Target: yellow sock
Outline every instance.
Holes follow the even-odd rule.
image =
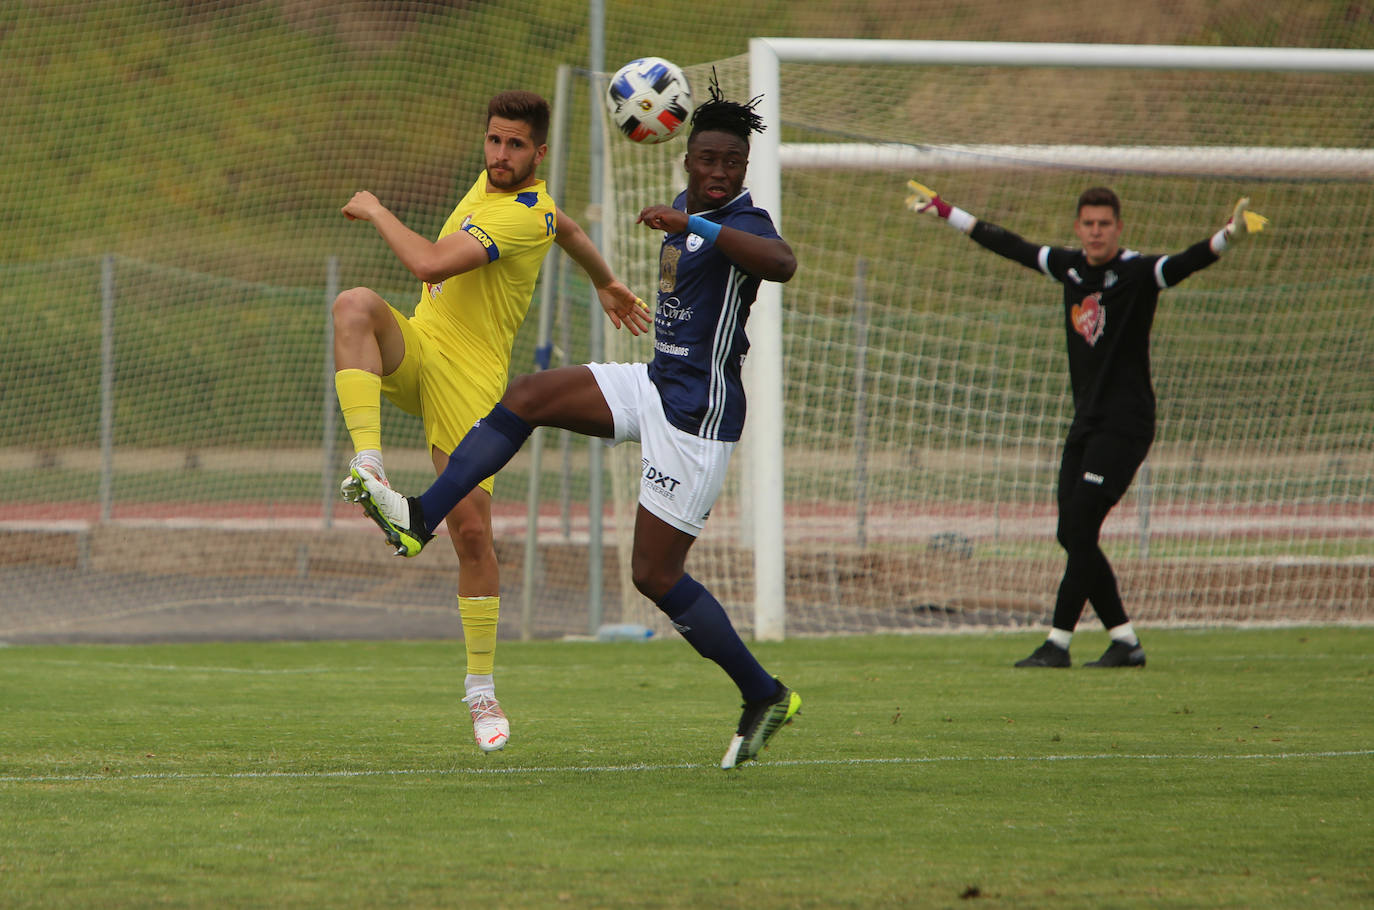
[[[355,369],[344,369],[336,372],[335,377],[336,392],[342,413],[356,452],[381,449],[381,420],[380,416],[381,376],[365,370]]]
[[[500,596],[466,597],[460,595],[458,599],[467,656],[467,674],[491,676],[494,670],[494,654],[496,646],[500,600]]]

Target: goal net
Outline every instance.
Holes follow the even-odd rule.
[[[1054,66],[885,63],[869,43],[862,62],[779,59],[768,132],[755,139],[751,184],[796,249],[802,268],[787,286],[766,285],[751,323],[750,420],[724,495],[689,564],[754,636],[1043,622],[1062,563],[1053,540],[1053,479],[1069,402],[1055,286],[902,209],[905,180],[916,175],[971,211],[1046,244],[1070,242],[1071,201],[1087,183],[1110,182],[1126,200],[1127,244],[1146,251],[1177,249],[1213,231],[1242,192],[1273,220],[1272,230],[1163,297],[1154,343],[1162,426],[1151,460],[1109,523],[1107,543],[1135,617],[1148,622],[1369,621],[1371,537],[1370,201],[1368,68],[1326,72]],[[518,85],[557,100],[545,174],[563,210],[593,231],[588,79],[560,94],[558,72],[586,59],[588,6],[516,0],[321,4],[315,0],[56,0],[0,10],[4,172],[13,175],[0,295],[11,329],[0,333],[0,462],[11,481],[0,509],[0,642],[218,638],[457,637],[457,562],[448,540],[414,560],[394,560],[367,519],[337,496],[352,445],[334,401],[328,307],[341,288],[373,287],[405,313],[419,297],[416,282],[372,228],[342,219],[338,207],[367,188],[422,236],[434,237],[483,164],[480,124],[490,95]],[[503,600],[501,637],[587,635],[602,619],[667,626],[627,579],[638,453],[544,430],[498,476],[493,518]],[[596,350],[602,317],[581,271],[558,252],[544,266],[544,293],[515,342],[513,373],[600,358],[648,359],[652,341],[615,332]],[[681,140],[653,149],[608,133],[611,203],[603,226],[630,285],[647,297],[656,283],[657,235],[632,223],[643,204],[670,201],[683,185]],[[1371,27],[1327,10],[1275,13],[1242,28],[1232,0],[1211,8],[1112,20],[1111,38],[1364,46]],[[651,52],[681,64],[738,53],[749,41],[749,9],[715,10],[711,35],[668,27],[641,4],[607,5],[605,67]],[[783,34],[832,34],[858,20],[867,34],[969,35],[970,4],[841,0],[830,5],[780,4],[773,19]],[[434,476],[419,420],[384,404],[383,446],[392,483],[414,493]],[[1092,5],[1081,1],[1049,16],[1012,11],[977,34],[1051,40]],[[750,99],[759,70],[743,55],[714,64],[730,97]],[[710,64],[689,68],[700,97]],[[1369,51],[1336,52],[1323,58],[1359,62]],[[762,160],[776,137],[781,166]]]
[[[1047,624],[1064,562],[1054,538],[1057,461],[1071,413],[1060,290],[1043,276],[987,252],[957,231],[904,209],[905,180],[917,177],[956,205],[1040,244],[1073,245],[1074,200],[1085,187],[1108,184],[1123,198],[1124,246],[1144,252],[1178,252],[1220,228],[1240,195],[1272,220],[1269,230],[1162,295],[1152,337],[1159,431],[1149,458],[1104,527],[1103,542],[1134,620],[1150,624],[1374,621],[1374,326],[1374,158],[1365,148],[1374,95],[1370,54],[1314,51],[1313,61],[1239,49],[1075,48],[1075,60],[1028,58],[1036,46],[926,42],[929,62],[913,62],[909,43],[755,39],[752,62],[747,55],[687,69],[699,102],[714,71],[728,97],[746,101],[763,87],[771,132],[754,139],[749,184],[797,253],[800,270],[780,292],[780,320],[770,325],[763,296],[749,325],[755,356],[777,331],[781,365],[775,376],[750,374],[750,423],[723,497],[694,552],[692,570],[759,637],[913,629]],[[644,147],[611,137],[611,190],[618,267],[636,289],[654,288],[659,235],[633,223],[643,205],[670,201],[685,184],[682,141]],[[647,358],[648,342],[612,338],[611,356]],[[771,585],[766,549],[780,549],[781,584]],[[770,476],[781,486],[781,514],[768,507]],[[759,77],[760,43],[778,81]],[[773,145],[781,165],[776,190],[768,186]],[[636,492],[630,484],[616,498],[627,509]]]

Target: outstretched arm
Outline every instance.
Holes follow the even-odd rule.
[[[647,331],[652,323],[649,310],[646,304],[618,280],[585,231],[562,210],[558,208],[556,242],[585,272],[595,288],[603,309],[617,329],[624,327],[637,336]]]
[[[691,216],[670,206],[654,205],[642,210],[636,222],[651,228],[677,234],[687,230],[693,217],[700,223],[692,226],[692,230],[716,246],[733,262],[751,275],[774,282],[787,282],[795,274],[797,263],[790,246],[780,238],[759,236],[743,230],[716,224],[698,216]]]
[[[1012,232],[992,223],[979,220],[967,212],[943,200],[936,192],[911,179],[907,184],[910,194],[906,199],[906,206],[917,213],[934,215],[970,236],[978,244],[991,251],[1025,266],[1050,275],[1048,263],[1049,248],[1031,243]]]
[[[459,231],[432,242],[406,226],[369,191],[358,191],[340,211],[350,220],[363,220],[372,223],[405,267],[420,280],[433,284],[486,264],[489,260],[486,250],[478,240],[465,232]]]

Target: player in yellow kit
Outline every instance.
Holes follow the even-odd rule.
[[[583,230],[557,208],[535,171],[545,154],[550,111],[546,100],[533,93],[508,90],[489,102],[484,143],[485,167],[433,242],[409,229],[370,192],[358,191],[341,210],[348,219],[370,221],[406,268],[423,282],[420,300],[409,319],[371,289],[360,287],[341,292],[333,306],[336,391],[356,453],[341,488],[345,498],[373,511],[361,482],[362,473],[386,482],[381,451],[381,396],[422,419],[436,472],[442,472],[453,449],[470,427],[499,400],[507,384],[512,343],[529,307],[541,262],[554,241],[586,271],[612,324],[638,335],[649,327],[648,309],[613,273]],[[495,696],[493,673],[499,604],[499,577],[491,530],[491,477],[449,513],[447,524],[459,562],[458,598],[467,654],[466,697],[478,746],[484,751],[500,750],[509,738],[510,726]]]

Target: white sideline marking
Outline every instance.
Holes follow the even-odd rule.
[[[368,770],[228,772],[160,772],[132,774],[13,776],[0,776],[0,783],[34,783],[152,781],[315,779],[337,779],[379,777],[523,775],[551,774],[632,773],[719,768],[713,763],[689,763],[580,766]],[[1360,757],[1374,756],[1374,750],[1302,752],[1252,753],[1233,755],[1197,754],[1111,754],[1024,756],[1013,755],[780,760],[760,763],[758,767],[842,767],[846,766],[994,762],[1054,762],[1120,760],[1153,761],[1238,761]]]

